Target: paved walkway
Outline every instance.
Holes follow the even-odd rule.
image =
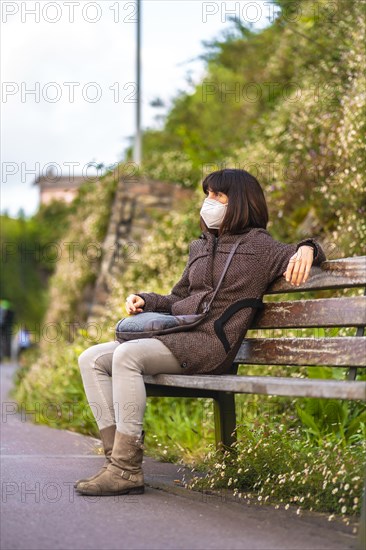
[[[327,516],[309,513],[299,517],[291,510],[276,510],[271,506],[248,505],[205,495],[179,487],[174,480],[186,478],[189,473],[172,464],[158,462],[148,457],[143,460],[146,486],[144,495],[105,497],[88,497],[77,494],[72,486],[76,478],[93,474],[103,463],[103,457],[96,454],[99,440],[71,432],[34,424],[16,412],[16,405],[8,396],[16,366],[3,363],[0,367],[2,404],[1,467],[2,489],[1,550],[24,549],[28,550],[57,549],[103,550],[122,549],[195,549],[294,550],[345,550],[355,548],[355,536],[340,522],[328,522]]]

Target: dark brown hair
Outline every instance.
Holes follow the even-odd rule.
[[[266,229],[269,217],[267,205],[263,191],[259,183],[256,178],[244,170],[238,169],[225,169],[210,173],[202,182],[203,192],[208,196],[208,190],[215,192],[222,192],[228,196],[228,205],[226,214],[218,231],[219,234],[226,233],[236,234],[249,227],[258,227]],[[200,225],[202,230],[209,230],[201,216],[200,219]]]

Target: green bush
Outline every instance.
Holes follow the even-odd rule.
[[[309,440],[301,427],[288,426],[288,420],[286,416],[274,418],[264,414],[254,423],[243,423],[237,426],[237,442],[223,453],[214,449],[212,445],[204,460],[204,476],[200,475],[194,477],[188,487],[198,490],[233,490],[233,495],[248,502],[270,503],[287,508],[291,505],[297,506],[299,513],[304,509],[346,516],[359,515],[361,504],[366,446],[364,440],[344,448],[340,441],[335,438],[328,438],[321,447]]]

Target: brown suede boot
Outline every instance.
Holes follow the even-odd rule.
[[[103,446],[105,457],[105,461],[102,467],[97,473],[90,477],[77,480],[74,484],[75,489],[79,482],[91,481],[105,471],[105,470],[110,463],[110,459],[113,447],[116,429],[116,425],[115,424],[100,430],[100,435]]]
[[[94,496],[109,496],[125,494],[139,494],[144,493],[144,478],[141,465],[142,465],[144,445],[143,446],[144,432],[140,437],[122,433],[116,430],[114,444],[111,456],[111,462],[103,472],[91,481],[82,482],[77,485],[76,490],[82,494]]]

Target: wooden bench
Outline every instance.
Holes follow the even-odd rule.
[[[285,281],[284,277],[280,277],[268,288],[263,300],[266,304],[262,310],[258,311],[233,363],[231,373],[223,375],[172,375],[164,374],[144,376],[147,396],[196,397],[213,397],[216,444],[218,448],[224,448],[232,443],[235,437],[236,418],[235,407],[235,394],[259,394],[294,397],[312,397],[316,398],[366,401],[366,381],[356,381],[358,369],[366,367],[366,339],[364,332],[366,321],[366,255],[326,261],[319,266],[313,266],[307,282],[296,287]],[[247,337],[250,331],[261,329],[285,329],[326,328],[330,327],[355,327],[356,332],[353,336],[329,337],[301,337],[253,338]],[[347,367],[346,380],[329,380],[310,378],[290,377],[290,366],[314,366]],[[239,365],[282,365],[289,368],[289,376],[283,377],[237,375]],[[346,290],[358,287],[364,287],[364,295],[304,299],[296,300],[292,298],[286,299],[286,294],[310,291]],[[276,294],[284,294],[280,302],[266,301],[265,296]]]
[[[172,375],[164,374],[143,376],[148,396],[194,397],[213,397],[216,441],[217,447],[228,446],[233,442],[236,423],[235,404],[235,394],[260,394],[281,396],[329,398],[366,401],[366,381],[356,381],[357,369],[366,367],[366,339],[364,332],[366,321],[366,256],[325,261],[319,266],[313,266],[307,282],[297,287],[286,282],[282,276],[268,288],[264,297],[265,307],[257,313],[233,363],[231,373],[223,375]],[[346,380],[325,380],[295,377],[247,376],[237,375],[239,365],[255,365],[315,366],[346,367],[348,371]],[[311,337],[293,338],[247,338],[249,331],[261,329],[329,328],[330,327],[356,327],[356,335],[350,336],[317,338]],[[294,300],[286,300],[286,294],[310,291],[340,290],[364,286],[364,295]],[[284,299],[279,302],[266,302],[265,295],[284,294]]]

